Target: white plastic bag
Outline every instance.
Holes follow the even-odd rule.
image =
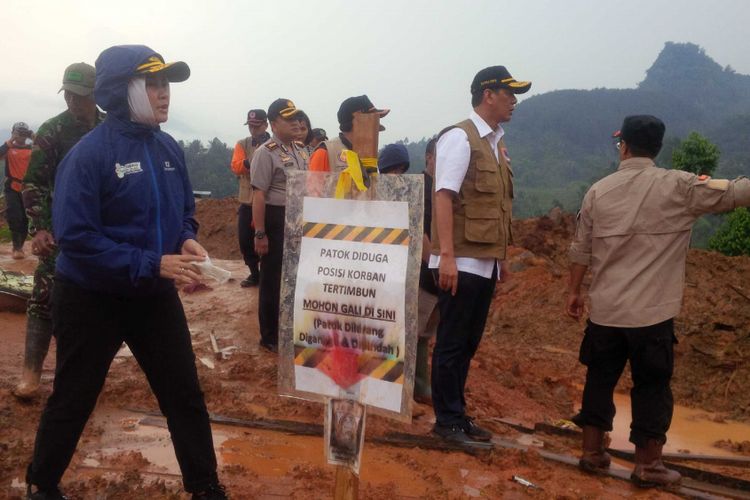
[[[216,280],[219,284],[223,284],[227,282],[231,276],[231,272],[216,266],[211,261],[207,255],[205,261],[193,263],[194,265],[200,269],[202,275]]]

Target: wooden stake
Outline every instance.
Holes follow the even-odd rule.
[[[374,113],[358,113],[353,114],[352,143],[352,149],[362,158],[377,158],[378,154],[378,145],[380,120],[380,116]]]
[[[334,496],[334,500],[357,500],[359,488],[358,489],[359,478],[348,466],[336,466],[336,475]]]

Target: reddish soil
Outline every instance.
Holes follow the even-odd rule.
[[[554,216],[513,223],[517,247],[511,248],[512,279],[499,286],[483,341],[472,367],[467,390],[470,413],[505,440],[529,439],[496,419],[511,418],[528,425],[570,418],[578,408],[584,373],[576,358],[583,327],[562,315],[567,279],[565,252],[573,230],[572,216]],[[322,423],[322,405],[277,396],[277,358],[258,347],[257,314],[257,289],[242,289],[238,283],[247,270],[238,259],[235,200],[199,200],[197,216],[201,224],[201,239],[215,263],[232,271],[235,281],[182,297],[190,324],[200,379],[210,413],[247,419],[266,418]],[[685,305],[677,323],[678,340],[674,390],[677,404],[707,411],[712,419],[750,420],[750,367],[746,361],[750,353],[750,258],[731,258],[704,251],[690,251]],[[669,493],[637,490],[621,480],[586,476],[574,468],[545,461],[537,453],[505,450],[475,456],[463,454],[390,447],[366,443],[359,498],[523,498],[673,498]],[[123,350],[113,363],[108,380],[61,487],[75,498],[185,498],[167,431],[133,410],[157,410],[157,405],[135,360]],[[222,479],[234,498],[331,498],[335,469],[324,462],[322,438],[220,426],[213,426]],[[41,398],[23,405],[10,395],[22,364],[25,316],[0,312],[0,458],[0,497],[21,498],[25,467],[31,455],[34,435],[44,398],[50,393],[54,354],[46,359]],[[413,423],[402,424],[376,417],[367,418],[368,437],[392,431],[427,434],[434,420],[430,407],[417,404]],[[560,454],[576,455],[578,443],[575,439],[535,434],[533,443]],[[8,244],[0,245],[0,268],[32,272],[34,260],[10,261]],[[220,348],[237,346],[228,359],[215,359],[208,333],[214,333]],[[530,490],[510,479],[516,474],[543,488]],[[749,471],[724,466],[720,471],[749,479]],[[630,381],[620,384],[625,391]]]

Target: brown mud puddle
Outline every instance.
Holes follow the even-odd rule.
[[[721,416],[704,411],[675,405],[672,423],[667,435],[667,442],[664,448],[665,452],[734,457],[742,457],[742,455],[713,445],[720,440],[730,440],[740,442],[750,439],[750,424],[725,420]],[[628,441],[630,430],[631,414],[630,399],[628,395],[620,393],[615,393],[614,398],[617,411],[610,436],[612,440],[611,447],[618,449],[632,449],[633,445]]]

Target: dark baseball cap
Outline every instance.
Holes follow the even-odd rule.
[[[277,99],[269,106],[267,116],[268,120],[272,121],[279,117],[285,118],[286,119],[295,116],[299,111],[291,100],[282,98]]]
[[[143,75],[161,73],[165,74],[169,82],[177,83],[187,80],[191,74],[189,66],[184,62],[180,61],[171,63],[165,63],[161,55],[154,54],[136,68],[136,74]]]
[[[267,122],[267,115],[265,110],[259,109],[253,109],[247,112],[247,121],[243,125],[259,126]]]
[[[472,95],[476,94],[486,89],[493,89],[506,88],[517,94],[521,94],[527,92],[531,87],[531,82],[515,80],[504,66],[493,66],[482,69],[478,72],[472,81],[470,89]]]
[[[90,96],[94,90],[96,71],[94,67],[88,64],[82,62],[69,65],[65,70],[61,87],[58,93],[64,90],[66,90],[80,96]]]
[[[650,115],[633,115],[625,117],[621,129],[613,135],[623,140],[626,144],[652,153],[656,155],[662,147],[663,139],[665,132],[665,124],[657,117]]]
[[[312,129],[312,134],[313,138],[316,138],[320,140],[328,140],[327,134],[325,130],[321,128],[316,128]]]
[[[338,111],[337,116],[341,131],[348,132],[352,130],[354,113],[358,112],[367,113],[375,113],[379,114],[381,118],[385,116],[389,113],[390,109],[377,109],[370,100],[366,94],[361,96],[349,97],[342,102]],[[382,124],[380,130],[385,130]]]
[[[410,162],[408,151],[405,145],[401,144],[389,144],[384,147],[379,156],[378,161],[378,168],[381,173],[386,173],[395,168],[405,164],[407,170],[410,164]]]

